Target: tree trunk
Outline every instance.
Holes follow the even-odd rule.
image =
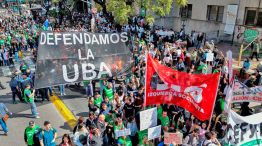
[[[102,8],[102,10],[104,15],[107,16],[108,12],[107,11],[106,4],[102,5],[103,10]]]

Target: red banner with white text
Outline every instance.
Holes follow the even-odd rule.
[[[219,73],[213,74],[189,74],[184,72],[180,72],[167,67],[163,65],[159,64],[157,60],[153,60],[149,54],[147,57],[146,88],[146,94],[145,105],[166,104],[174,104],[183,108],[187,110],[191,113],[196,117],[202,121],[210,119],[218,87],[219,79],[220,75]]]

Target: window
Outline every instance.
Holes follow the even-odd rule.
[[[259,12],[258,15],[257,22],[257,26],[261,26],[262,28],[262,12]]]
[[[207,10],[207,20],[212,21],[222,22],[223,18],[224,10],[224,6],[208,5]]]
[[[184,18],[191,18],[192,14],[192,4],[188,4],[187,6],[183,7],[180,8],[180,16]]]
[[[245,13],[245,25],[254,26],[258,26],[262,27],[262,9],[252,8],[246,8]]]

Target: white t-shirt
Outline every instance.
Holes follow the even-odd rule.
[[[163,60],[166,64],[167,63],[171,62],[169,61],[172,60],[171,56],[170,54],[168,58],[166,55],[166,58],[165,56]]]

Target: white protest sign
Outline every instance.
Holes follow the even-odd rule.
[[[161,135],[161,125],[154,127],[148,129],[148,140],[153,140],[151,139],[159,138]]]
[[[225,102],[226,100],[225,111],[231,110],[230,109],[230,104],[232,103],[233,91],[234,86],[235,82],[232,82],[228,87],[226,94]]]
[[[213,61],[214,57],[214,53],[207,53],[206,57],[206,61]]]
[[[261,132],[262,122],[261,115],[262,113],[256,114],[249,116],[243,117],[231,110],[229,113],[228,125],[228,129],[226,137],[226,141],[224,145],[244,146],[253,146],[260,145],[262,142],[262,137]],[[248,123],[251,122],[253,123]]]
[[[251,88],[248,87],[238,81],[236,81],[234,86],[232,99],[231,102],[231,103],[240,102],[258,102],[262,103],[262,86],[251,87]]]
[[[145,110],[140,112],[140,131],[147,129],[151,127],[153,127],[157,125],[157,108],[153,108],[151,109]]]
[[[115,130],[115,137],[119,137],[124,136],[131,135],[131,133],[130,129],[125,129],[121,130]]]

